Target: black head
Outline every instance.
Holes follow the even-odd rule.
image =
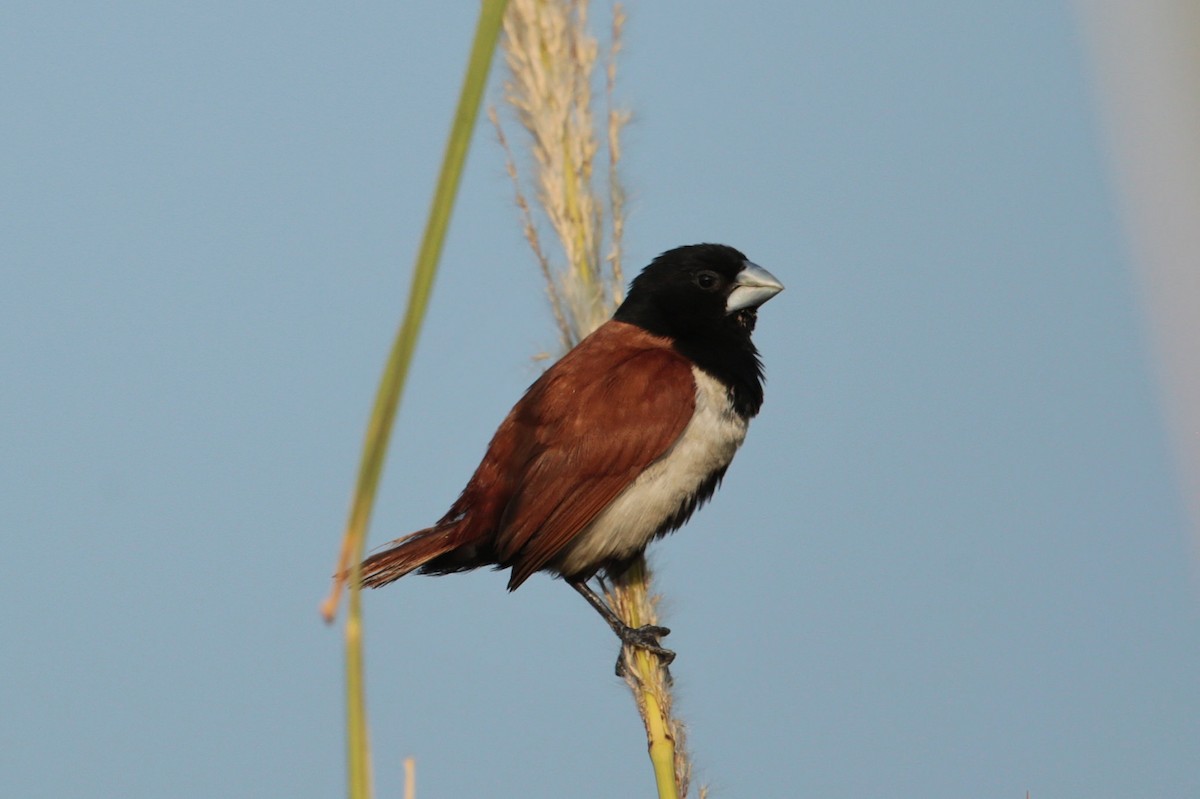
[[[784,287],[769,273],[749,261],[745,255],[733,247],[717,244],[696,244],[677,248],[661,254],[632,281],[628,295],[616,313],[615,319],[632,323],[658,334],[677,339],[748,339],[756,320],[756,309]]]
[[[661,254],[632,281],[628,295],[613,317],[617,320],[633,324],[673,340],[675,348],[686,355],[701,368],[722,379],[729,385],[741,410],[749,416],[757,412],[762,400],[761,369],[750,335],[755,325],[757,308],[784,288],[769,272],[749,261],[743,253],[731,247],[717,244],[696,244],[677,248]]]

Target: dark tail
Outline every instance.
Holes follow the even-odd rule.
[[[452,523],[424,529],[391,542],[386,549],[367,558],[362,564],[362,586],[376,588],[392,582],[453,551],[461,545],[455,534],[457,525]],[[429,571],[445,571],[436,567]]]

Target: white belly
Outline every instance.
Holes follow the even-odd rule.
[[[726,468],[746,436],[747,421],[733,411],[725,385],[693,366],[696,395],[695,411],[692,418],[676,442],[603,510],[557,558],[556,569],[565,575],[578,574],[597,562],[629,558],[645,547],[657,532],[668,522],[711,475]]]

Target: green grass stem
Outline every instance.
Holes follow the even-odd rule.
[[[342,583],[348,571],[349,602],[345,641],[346,651],[346,688],[348,787],[350,799],[369,799],[372,793],[369,747],[366,718],[363,659],[362,612],[359,582],[368,526],[395,416],[431,293],[440,256],[508,0],[483,0],[466,72],[424,233],[416,260],[405,314],[390,352],[377,394],[365,437],[356,486],[349,515],[334,590],[322,609],[327,619],[333,618]]]

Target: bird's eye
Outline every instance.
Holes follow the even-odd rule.
[[[713,271],[706,270],[698,273],[695,278],[696,283],[702,290],[710,291],[718,287],[720,283],[720,277]]]

